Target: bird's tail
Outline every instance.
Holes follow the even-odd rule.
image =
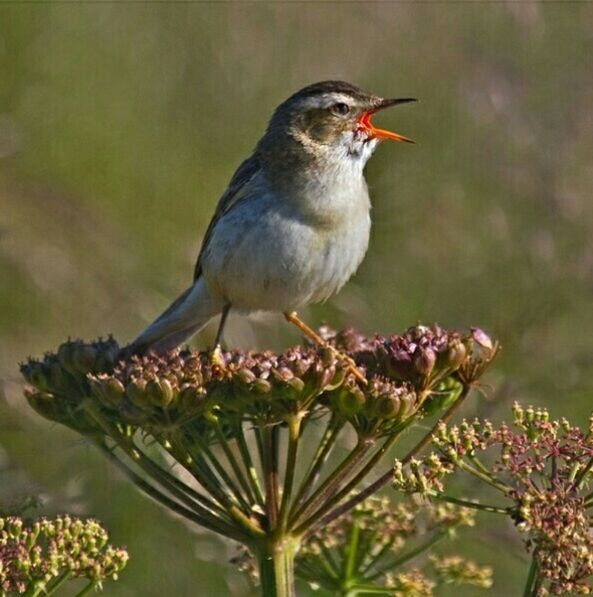
[[[186,290],[151,324],[124,350],[128,354],[143,354],[149,351],[163,353],[176,347],[197,332],[214,316],[222,311],[224,304],[224,300],[211,296],[202,277],[198,278],[194,284]]]

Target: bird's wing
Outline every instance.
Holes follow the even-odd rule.
[[[198,279],[202,272],[202,258],[206,249],[215,227],[218,222],[223,215],[229,212],[241,199],[245,197],[245,192],[249,182],[252,180],[261,169],[261,164],[258,155],[254,154],[242,163],[236,171],[231,180],[228,187],[218,202],[214,215],[210,223],[204,236],[194,271],[194,281]]]

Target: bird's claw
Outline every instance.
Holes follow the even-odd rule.
[[[364,385],[368,385],[368,381],[363,373],[359,370],[357,365],[355,361],[351,357],[344,353],[339,350],[333,346],[326,344],[332,351],[336,358],[342,362],[346,367],[346,371],[351,374],[360,382]]]

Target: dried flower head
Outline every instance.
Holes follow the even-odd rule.
[[[433,327],[415,326],[399,336],[365,338],[352,330],[336,333],[326,329],[320,332],[329,345],[295,347],[282,352],[174,350],[164,355],[124,356],[114,339],[89,343],[67,341],[53,354],[22,364],[22,372],[30,386],[25,393],[30,404],[44,417],[70,426],[94,443],[145,493],[185,518],[254,549],[262,566],[269,566],[279,552],[274,544],[291,538],[294,550],[325,519],[334,521],[368,495],[360,488],[404,430],[421,417],[441,411],[465,396],[495,352],[495,345],[474,332],[463,335]],[[381,520],[397,544],[404,541],[406,512],[393,511]],[[357,443],[342,459],[331,458],[343,432],[354,429]],[[394,591],[418,580],[408,570],[395,581]],[[362,381],[353,376],[347,359],[353,359],[367,374]],[[353,517],[361,533],[368,521],[359,509]],[[441,508],[441,528],[457,525]],[[436,479],[446,473],[434,466],[427,473]],[[377,538],[387,540],[377,529]]]

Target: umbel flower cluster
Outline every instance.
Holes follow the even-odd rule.
[[[405,429],[429,414],[441,413],[448,420],[496,355],[498,347],[478,328],[465,333],[449,332],[439,327],[414,326],[401,335],[365,338],[351,330],[339,333],[324,328],[325,346],[293,347],[280,354],[237,350],[211,353],[177,349],[163,356],[151,354],[119,361],[120,349],[112,338],[91,343],[70,340],[40,360],[30,359],[21,369],[30,386],[25,396],[39,414],[74,429],[92,441],[149,496],[190,520],[249,547],[267,570],[262,570],[262,589],[270,594],[293,594],[292,575],[281,572],[293,569],[276,561],[280,557],[292,561],[306,536],[316,527],[338,517],[392,479],[389,469],[377,485],[358,491]],[[353,375],[345,355],[356,363],[366,382]],[[345,441],[349,443],[345,456],[334,458]],[[416,452],[428,443],[429,434],[416,446]]]
[[[395,485],[398,490],[421,493],[428,496],[510,516],[519,531],[525,535],[525,546],[532,555],[532,563],[525,594],[540,596],[546,595],[589,594],[593,591],[593,538],[590,509],[593,505],[591,482],[593,478],[593,417],[587,430],[582,430],[565,420],[550,420],[547,410],[522,407],[516,403],[513,409],[513,426],[503,424],[496,429],[489,421],[462,422],[459,426],[439,425],[432,441],[437,451],[422,460],[413,460],[406,465],[398,461],[395,467]],[[494,505],[466,501],[444,494],[444,478],[457,469],[472,475],[506,498],[506,504]]]
[[[27,594],[32,596],[53,594],[69,579],[86,579],[86,584],[80,594],[102,587],[102,583],[109,579],[116,580],[129,559],[126,550],[108,545],[108,534],[98,522],[63,516],[52,519],[39,519],[30,524],[25,524],[20,517],[10,517],[0,518],[0,596]]]
[[[309,583],[314,588],[322,588],[334,595],[378,594],[402,596],[431,597],[440,586],[449,584],[488,588],[492,585],[492,570],[456,555],[440,556],[432,554],[426,556],[438,543],[456,538],[456,529],[465,526],[474,527],[474,510],[445,503],[436,505],[423,500],[409,499],[393,503],[386,497],[371,497],[355,507],[347,514],[318,530],[306,539],[296,559],[296,575]],[[246,548],[235,561],[257,581],[258,573],[253,557]]]

